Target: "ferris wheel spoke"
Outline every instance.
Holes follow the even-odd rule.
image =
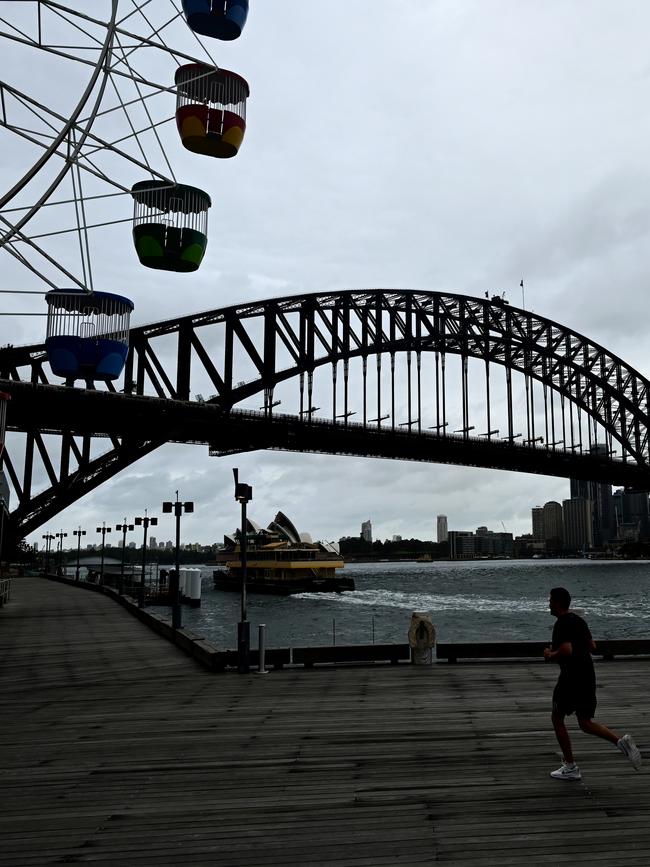
[[[125,187],[118,192],[106,193],[88,196],[85,197],[87,202],[96,200],[113,198],[119,196],[126,195],[130,195],[130,190]],[[74,204],[74,200],[72,198],[68,199],[61,199],[49,201],[43,204],[42,208],[48,208]],[[31,205],[8,209],[4,209],[3,214],[17,213],[28,210]]]
[[[199,60],[191,55],[187,54],[165,44],[165,43],[123,28],[116,23],[110,24],[103,20],[90,16],[75,9],[71,9],[49,0],[42,0],[43,4],[48,7],[68,12],[72,15],[83,19],[99,27],[110,27],[117,34],[134,40],[134,50],[142,46],[152,47],[169,54],[186,62],[199,62]],[[182,18],[182,12],[172,3],[175,12],[174,16],[167,21],[156,30],[156,34],[160,33],[180,18]]]
[[[157,28],[152,25],[141,10],[137,10],[140,11],[144,20],[147,24],[151,31],[150,35],[146,38],[148,43],[154,37],[159,37],[161,33],[176,21],[181,16],[178,11],[173,17]],[[166,48],[165,43],[161,41],[159,42],[154,42],[153,45],[159,48]],[[137,45],[129,52],[132,53],[141,46]],[[118,27],[116,32],[121,35],[122,29]],[[175,60],[178,64],[179,60]]]
[[[194,30],[190,28],[190,32],[195,41],[199,44],[212,65],[217,69],[219,68],[217,64],[204,42]],[[183,13],[178,7],[175,0],[169,0],[170,3],[180,17],[183,17]]]
[[[106,39],[100,55],[100,59],[75,109],[48,150],[44,153],[24,177],[19,180],[0,200],[0,210],[22,190],[26,182],[34,176],[45,165],[52,154],[65,139],[70,129],[77,121],[85,105],[90,99],[99,82],[99,92],[96,96],[93,111],[90,116],[89,123],[85,129],[89,129],[95,114],[99,109],[105,88],[106,78],[103,67],[112,47],[114,22],[117,15],[118,0],[112,0],[112,10],[111,23],[108,29]],[[58,186],[67,172],[67,165],[49,186],[40,198],[39,205],[46,201]],[[26,214],[17,228],[21,228],[31,217],[35,211]]]
[[[132,4],[135,8],[133,9],[127,14],[116,22],[118,26],[122,26],[128,19],[139,13],[141,9],[151,4],[154,0],[146,0],[139,4],[134,1],[136,0],[131,0]]]
[[[71,179],[73,194],[75,200],[74,205],[77,222],[77,230],[80,252],[80,258],[82,267],[83,281],[93,291],[93,281],[85,207],[81,174],[78,162],[72,169],[71,174]]]
[[[33,234],[29,236],[32,241],[45,239],[72,233],[77,232],[78,228],[76,227],[54,230],[37,234]],[[113,225],[128,223],[132,223],[132,216],[125,218],[103,221],[98,223],[88,224],[84,228],[88,230],[107,227]],[[74,200],[70,200],[70,204],[74,204]],[[21,239],[17,239],[14,243],[18,243]]]
[[[22,266],[29,270],[52,289],[58,288],[57,285],[39,270],[35,268],[27,258],[19,251],[14,248],[13,244],[8,244],[5,249],[19,261]],[[30,290],[2,290],[4,294],[44,294],[42,291]]]
[[[76,142],[71,149],[69,139],[59,143],[58,147],[52,153],[70,165],[77,164],[86,169],[84,161],[88,161],[93,169],[93,173],[107,182],[125,191],[125,186],[120,185],[91,162],[90,157],[106,150],[130,162],[145,171],[150,172],[159,179],[172,182],[167,176],[152,167],[145,154],[143,161],[138,160],[126,151],[94,134],[88,127],[88,121],[83,125],[74,123],[70,128],[69,133],[78,132],[83,136],[83,143]],[[2,84],[27,110],[37,109],[62,123],[65,122],[65,117],[9,85]],[[35,132],[30,136],[25,130],[0,122],[0,126],[4,126],[24,138],[48,151],[53,145],[44,143],[34,136],[45,134]],[[134,130],[132,134],[117,141],[126,141],[133,137],[137,138],[138,132]],[[41,118],[55,132],[57,128]],[[167,123],[174,118],[165,119],[157,124]],[[151,127],[145,127],[141,132],[147,131]],[[0,246],[4,242],[0,239]]]
[[[151,130],[155,138],[167,167],[172,178],[176,180],[171,164],[158,134],[157,129],[145,100],[138,84],[133,82],[139,97],[139,104],[144,111],[149,122]],[[145,161],[147,161],[147,157],[141,144],[139,136],[134,127],[128,112],[123,106],[129,124]],[[111,82],[121,103],[122,101],[121,96],[115,83],[111,77]],[[120,50],[123,50],[118,35],[117,40]],[[130,70],[130,66],[125,56],[125,61]]]
[[[10,236],[19,239],[38,254],[44,258],[47,262],[73,282],[80,288],[87,292],[86,286],[66,268],[38,245],[31,239],[14,226],[4,217],[0,214],[0,221],[10,228]],[[12,255],[20,259],[23,254],[19,254],[14,248],[13,243],[2,243],[2,246]],[[45,276],[36,271],[47,283]]]

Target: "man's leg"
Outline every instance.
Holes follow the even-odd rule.
[[[583,717],[578,715],[578,724],[583,732],[599,737],[617,745],[620,738],[618,735],[605,726],[596,722],[589,718]]]
[[[551,716],[554,729],[557,740],[562,752],[564,759],[567,764],[573,764],[574,760],[570,738],[565,723],[565,714],[555,709],[554,709]]]

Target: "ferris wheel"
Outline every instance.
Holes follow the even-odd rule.
[[[105,259],[107,234],[118,225],[132,222],[133,264],[157,270],[187,273],[199,269],[208,243],[208,214],[211,204],[209,192],[184,182],[180,172],[186,160],[235,157],[245,136],[248,84],[242,76],[219,67],[211,56],[215,39],[232,40],[240,36],[248,15],[248,0],[122,0],[105,0],[70,4],[40,0],[0,3],[0,104],[0,266],[2,299],[15,306],[6,312],[22,316],[47,314],[46,348],[53,373],[71,384],[76,380],[114,380],[120,375],[128,350],[128,329],[133,300],[106,288],[96,265],[99,246]]]

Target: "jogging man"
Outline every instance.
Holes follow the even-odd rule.
[[[591,654],[596,648],[587,624],[581,617],[570,611],[571,596],[565,588],[554,588],[550,591],[549,604],[551,613],[557,618],[552,634],[552,647],[544,650],[544,660],[556,662],[560,665],[560,674],[553,693],[552,721],[556,737],[562,751],[564,761],[561,767],[551,773],[551,777],[562,780],[581,780],[581,773],[574,759],[571,742],[565,723],[565,717],[575,712],[581,730],[611,742],[629,759],[636,770],[640,769],[642,761],[641,755],[630,733],[620,737],[608,728],[593,721],[597,702],[595,673]]]

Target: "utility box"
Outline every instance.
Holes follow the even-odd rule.
[[[413,612],[408,634],[408,638],[412,653],[412,663],[418,665],[431,665],[433,660],[433,651],[436,641],[436,631],[429,614],[422,612]]]

